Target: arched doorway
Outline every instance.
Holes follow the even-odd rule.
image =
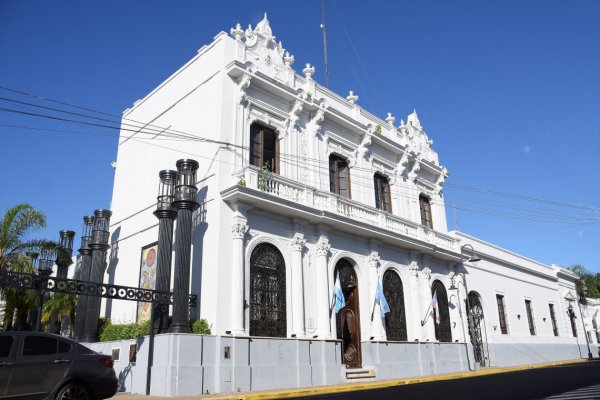
[[[485,343],[484,343],[482,330],[485,327],[483,310],[478,293],[471,291],[468,296],[469,306],[467,309],[468,313],[468,318],[470,321],[471,327],[470,336],[473,347],[475,360],[482,366],[487,366],[487,358],[485,354]]]
[[[406,341],[407,337],[406,318],[404,302],[403,288],[401,280],[398,274],[394,271],[388,269],[383,276],[383,290],[384,296],[388,303],[391,312],[385,314],[385,327],[387,340],[392,341]]]
[[[354,270],[354,266],[346,259],[341,259],[336,265],[334,272],[334,282],[339,273],[340,282],[346,305],[336,315],[336,324],[337,338],[342,340],[342,359],[347,367],[357,368],[361,367],[362,360],[360,338],[360,323],[359,304],[358,281]]]
[[[285,265],[284,259],[280,251],[273,244],[261,243],[253,250],[250,260],[250,308],[249,312],[250,318],[250,336],[287,337],[286,302],[286,288]]]
[[[447,292],[441,281],[435,280],[432,285],[431,291],[432,295],[435,293],[437,297],[437,309],[433,308],[433,318],[435,329],[435,335],[437,340],[441,342],[452,342],[452,338],[449,313]],[[437,315],[439,312],[439,324]]]

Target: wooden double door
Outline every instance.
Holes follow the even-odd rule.
[[[337,337],[342,340],[342,359],[347,368],[358,368],[362,366],[361,342],[360,337],[360,322],[359,301],[358,282],[352,264],[343,258],[336,266],[335,278],[339,272],[340,281],[346,304],[337,314],[336,319]]]

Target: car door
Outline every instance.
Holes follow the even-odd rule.
[[[73,346],[69,343],[61,340],[53,336],[29,334],[23,337],[20,355],[17,351],[8,392],[8,396],[25,396],[32,400],[44,398],[62,381],[69,370],[72,363]]]
[[[0,398],[7,397],[7,389],[9,384],[12,371],[12,367],[14,362],[14,356],[16,345],[17,338],[11,335],[0,335]]]

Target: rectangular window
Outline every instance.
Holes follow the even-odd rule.
[[[527,317],[529,326],[529,330],[531,335],[536,335],[535,327],[532,310],[531,304],[531,300],[525,300],[525,302]]]
[[[430,201],[429,197],[420,194],[419,198],[421,217],[421,224],[433,230],[432,221],[431,208]]]
[[[351,197],[350,188],[350,175],[347,161],[339,156],[331,155],[329,160],[330,178],[330,192],[338,194],[349,198]]]
[[[575,314],[573,310],[572,306],[569,306],[568,311],[568,313],[570,320],[573,336],[574,337],[578,337],[577,329],[576,324],[575,318],[576,318]]]
[[[274,130],[265,127],[259,124],[255,123],[251,125],[250,132],[250,164],[261,168],[265,168],[270,171],[275,173],[279,173],[278,147],[279,143],[277,136]]]
[[[380,209],[387,212],[392,212],[391,205],[391,199],[389,182],[387,178],[379,174],[375,174],[374,176],[375,196],[376,208]]]
[[[498,309],[500,328],[502,334],[508,334],[506,319],[505,307],[504,302],[504,296],[497,294],[496,296]]]
[[[554,308],[554,306],[553,304],[549,304],[549,308],[551,321],[553,330],[554,336],[559,336],[558,328],[557,326]]]

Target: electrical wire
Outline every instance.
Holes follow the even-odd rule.
[[[134,122],[145,125],[143,128],[130,124],[124,124],[136,127],[134,129],[75,120],[48,115],[11,109],[0,108],[0,111],[16,113],[24,115],[50,119],[62,122],[75,123],[95,127],[113,129],[121,131],[133,131],[144,134],[153,135],[152,139],[156,139],[157,131],[163,130],[158,135],[168,136],[163,140],[189,140],[212,143],[249,151],[248,147],[232,144],[227,142],[210,139],[179,131],[169,132],[169,128],[160,127],[156,125],[149,131],[144,130],[148,124],[138,121]],[[529,201],[559,207],[567,207],[596,212],[600,211],[600,209],[524,196],[520,195],[455,184],[446,183],[445,187],[488,195],[505,197],[523,201]],[[516,215],[511,215],[495,213],[497,215],[512,218],[518,218],[540,222],[560,223],[565,218],[573,219],[573,216],[564,216],[550,213],[544,210],[528,210],[516,207],[504,206],[519,211]],[[284,162],[293,167],[306,169],[310,172],[321,173],[323,169],[328,168],[328,161],[303,157],[293,154],[280,153],[280,162]],[[70,114],[116,124],[121,122],[79,113],[73,113],[68,111],[0,97],[0,100],[8,101],[25,106],[33,106],[52,111]],[[63,104],[96,113],[107,115],[113,115],[95,110],[45,98],[14,90],[0,87],[2,89],[24,94],[59,104]],[[372,182],[368,182],[367,177],[357,174],[352,179],[352,186],[360,186],[372,189]],[[488,213],[495,212],[485,209],[478,209],[463,206],[457,209],[465,211]],[[191,155],[197,157],[206,158],[197,154],[154,144],[158,147]],[[581,216],[575,221],[584,221],[591,223],[598,222],[598,218],[584,218],[588,216]],[[372,169],[353,166],[353,170],[363,170],[372,173]],[[19,128],[62,132],[59,130],[55,130],[27,127]],[[559,218],[557,220],[544,220],[543,216]],[[146,139],[136,138],[136,142],[145,143]],[[419,191],[418,188],[407,187],[409,191]],[[92,134],[80,132],[64,131],[69,133]],[[121,135],[109,135],[113,137],[125,137]],[[408,198],[404,194],[398,196]],[[526,212],[533,212],[528,216]],[[220,163],[224,160],[215,160]],[[409,198],[414,200],[413,195]]]

